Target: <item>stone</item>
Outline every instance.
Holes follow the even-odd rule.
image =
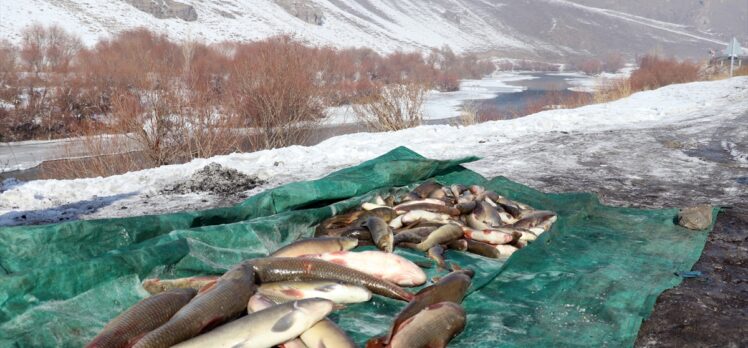
[[[714,209],[709,205],[701,205],[697,206],[680,209],[677,220],[679,225],[692,230],[703,230],[708,228],[711,224],[713,218],[712,214]]]

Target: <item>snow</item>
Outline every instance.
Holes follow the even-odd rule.
[[[397,0],[380,0],[365,6],[356,1],[337,2],[322,0],[306,1],[321,9],[324,14],[324,25],[309,24],[291,15],[272,0],[237,0],[233,1],[213,0],[195,1],[185,0],[179,1],[192,5],[198,13],[198,21],[188,22],[178,19],[159,19],[136,9],[124,1],[78,0],[20,0],[15,1],[0,1],[0,32],[3,37],[17,42],[22,29],[35,23],[56,24],[79,35],[88,44],[94,44],[99,38],[132,28],[145,27],[165,33],[173,38],[198,40],[212,43],[230,40],[255,40],[277,35],[290,34],[302,41],[317,45],[330,45],[340,47],[367,47],[384,52],[440,47],[448,44],[457,52],[484,47],[486,42],[490,42],[494,47],[530,50],[530,46],[506,32],[488,25],[480,15],[468,11],[462,12],[460,24],[444,20],[443,14],[446,9],[431,3],[417,2],[405,4]]]
[[[641,180],[658,180],[666,184],[715,186],[716,200],[731,202],[742,197],[736,172],[748,170],[745,162],[735,162],[724,168],[704,155],[698,155],[709,139],[727,134],[734,143],[716,144],[717,148],[727,147],[735,157],[745,158],[748,129],[733,126],[748,121],[748,76],[724,80],[674,85],[652,91],[642,92],[614,102],[564,110],[550,110],[518,119],[489,122],[467,127],[443,125],[424,126],[388,133],[358,133],[334,137],[314,146],[297,146],[195,160],[187,164],[166,166],[104,178],[68,180],[42,180],[23,183],[13,182],[0,186],[0,225],[47,222],[63,219],[85,219],[159,213],[191,209],[199,209],[222,204],[210,195],[164,195],[159,192],[166,186],[187,178],[195,171],[213,162],[268,180],[268,184],[246,193],[251,194],[289,182],[319,178],[331,172],[378,156],[398,146],[406,146],[430,158],[446,159],[475,155],[483,159],[466,166],[487,177],[503,175],[520,182],[552,190],[559,190],[564,180],[589,180],[590,189],[596,185],[635,185]]]
[[[580,92],[593,93],[600,90],[600,88],[612,82],[629,77],[636,67],[628,63],[627,66],[620,70],[614,73],[603,72],[597,75],[591,76],[579,72],[575,73],[559,73],[554,75],[561,76],[567,76],[566,81],[572,86],[567,89],[573,91]]]

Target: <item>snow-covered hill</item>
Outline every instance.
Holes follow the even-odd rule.
[[[67,29],[78,33],[90,44],[100,37],[138,26],[144,26],[167,34],[178,39],[195,39],[209,41],[257,39],[278,34],[291,34],[309,43],[340,46],[366,46],[382,51],[435,47],[449,45],[458,51],[492,52],[506,57],[556,59],[567,56],[602,55],[611,51],[621,51],[632,56],[655,49],[683,56],[703,56],[708,48],[719,48],[731,35],[748,36],[748,3],[742,0],[700,1],[685,0],[676,2],[665,0],[649,1],[643,6],[661,8],[663,13],[635,11],[637,7],[622,5],[618,2],[599,3],[607,8],[594,7],[592,1],[576,0],[523,0],[501,1],[472,0],[184,0],[0,0],[0,32],[3,37],[17,42],[21,29],[35,22],[46,24],[58,23]]]
[[[312,147],[297,146],[195,160],[187,164],[167,166],[110,177],[72,180],[40,180],[25,183],[10,181],[0,184],[0,226],[69,220],[159,213],[206,208],[229,203],[209,193],[180,195],[160,193],[163,189],[188,178],[193,172],[213,162],[268,180],[267,184],[245,194],[250,194],[294,181],[318,178],[331,172],[378,156],[398,146],[406,146],[428,157],[444,159],[475,155],[483,159],[466,166],[487,177],[502,175],[543,190],[556,191],[575,190],[615,192],[639,192],[642,199],[634,202],[605,197],[609,203],[644,204],[644,199],[659,206],[683,205],[707,202],[725,205],[748,201],[747,179],[748,165],[748,128],[736,126],[748,123],[748,76],[733,79],[668,86],[654,91],[641,92],[614,102],[587,106],[576,109],[546,111],[519,119],[489,122],[467,127],[442,126],[423,126],[396,132],[350,134],[332,138]]]

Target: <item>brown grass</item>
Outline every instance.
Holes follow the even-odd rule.
[[[679,61],[673,58],[667,58],[655,55],[646,55],[639,60],[639,68],[632,72],[629,81],[632,91],[639,91],[655,89],[672,84],[692,82],[699,80],[699,65],[690,61]]]

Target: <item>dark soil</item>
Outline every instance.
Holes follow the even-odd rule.
[[[692,270],[702,272],[703,276],[685,279],[681,285],[663,293],[658,299],[653,314],[642,324],[636,344],[637,347],[748,347],[748,206],[726,209],[720,214],[700,259]]]
[[[164,193],[173,193],[184,194],[196,192],[209,192],[223,196],[227,196],[246,191],[266,183],[265,181],[253,176],[246,175],[233,168],[226,168],[216,163],[212,163],[195,172],[188,180],[176,184],[163,190]]]

